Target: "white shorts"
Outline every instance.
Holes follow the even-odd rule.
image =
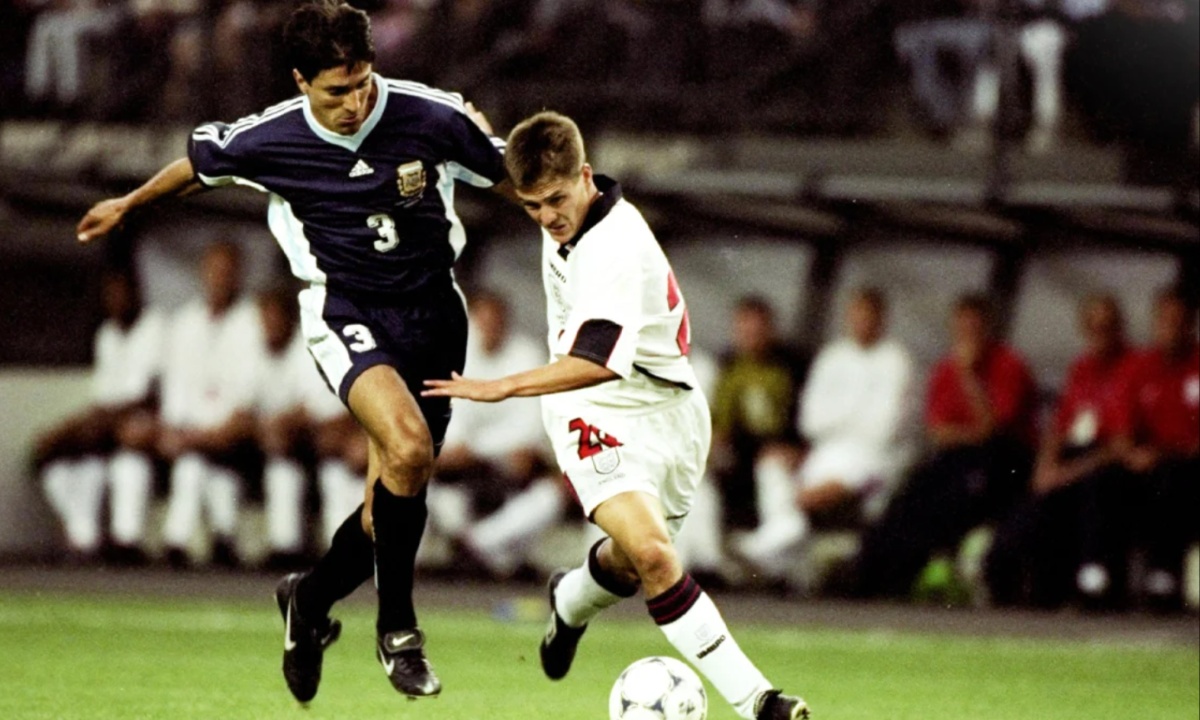
[[[588,519],[603,502],[625,492],[641,491],[659,499],[672,537],[677,533],[690,509],[696,488],[703,478],[711,441],[711,420],[704,394],[693,391],[681,391],[678,398],[638,411],[620,410],[580,405],[577,413],[562,407],[544,407],[543,420],[558,462]]]

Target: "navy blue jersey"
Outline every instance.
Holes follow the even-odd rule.
[[[209,186],[244,184],[272,194],[268,216],[270,229],[289,259],[294,276],[302,280],[349,293],[395,295],[450,283],[450,268],[465,243],[465,234],[452,205],[455,179],[485,188],[504,179],[502,141],[485,135],[465,113],[462,97],[417,83],[373,76],[379,94],[374,108],[356,135],[337,135],[317,123],[304,96],[299,96],[231,124],[213,123],[196,128],[189,143],[189,158],[200,181]]]

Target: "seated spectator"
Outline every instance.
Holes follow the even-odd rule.
[[[139,564],[146,559],[143,548],[145,512],[152,485],[152,465],[147,453],[153,445],[155,425],[152,409],[163,349],[163,319],[158,313],[142,308],[135,278],[126,273],[111,273],[103,279],[102,303],[106,317],[95,337],[91,405],[38,440],[35,458],[48,501],[63,525],[70,554],[81,560],[92,559],[102,547],[101,515],[105,491],[109,492],[111,557],[121,563]]]
[[[857,525],[861,519],[878,515],[895,485],[911,461],[914,448],[911,441],[913,362],[902,345],[885,337],[886,302],[880,291],[866,288],[856,293],[846,316],[847,337],[832,342],[820,352],[814,362],[800,400],[800,432],[811,446],[794,479],[774,489],[763,484],[770,476],[760,477],[757,489],[765,513],[756,531],[745,537],[740,547],[742,554],[767,573],[781,576],[796,561],[790,551],[807,536],[812,522],[839,522]]]
[[[1087,298],[1081,305],[1080,324],[1088,349],[1072,364],[1051,425],[1044,437],[1035,465],[1031,492],[1017,510],[998,527],[986,563],[986,577],[993,603],[1004,605],[1027,601],[1042,608],[1062,605],[1076,592],[1088,607],[1106,607],[1118,602],[1124,582],[1124,546],[1114,540],[1121,533],[1114,514],[1129,478],[1120,463],[1116,439],[1122,416],[1122,387],[1134,354],[1125,339],[1122,312],[1112,295]]]
[[[451,422],[436,467],[437,483],[430,485],[429,498],[431,527],[455,540],[493,577],[509,577],[520,569],[530,543],[559,520],[566,505],[565,488],[559,476],[549,470],[539,401],[534,397],[501,403],[455,403]],[[532,339],[510,332],[508,303],[496,293],[477,293],[470,305],[471,326],[464,374],[484,378],[501,377],[545,364],[546,350]],[[478,506],[491,511],[473,524]]]
[[[719,480],[730,525],[742,527],[755,526],[754,502],[757,498],[757,518],[770,517],[770,508],[765,506],[776,499],[755,494],[755,487],[786,487],[799,458],[793,427],[798,372],[797,365],[782,348],[777,338],[773,310],[763,298],[747,296],[736,303],[733,319],[733,346],[722,364],[712,399],[714,440],[713,445],[713,469]]]
[[[327,424],[339,425],[348,413],[325,383],[298,328],[297,308],[293,292],[278,290],[260,295],[258,303],[267,351],[259,368],[257,416],[257,440],[264,456],[263,489],[269,551],[266,566],[275,569],[295,569],[305,560],[307,549],[306,498],[309,484],[307,470],[317,459],[317,436]],[[338,519],[344,519],[362,499],[363,490],[359,482],[354,502]]]
[[[1006,516],[1027,485],[1035,436],[1036,387],[1025,361],[1012,349],[993,338],[989,300],[979,296],[966,296],[956,303],[951,320],[952,350],[934,369],[929,388],[926,416],[928,438],[932,448],[932,456],[916,469],[888,507],[880,521],[865,532],[856,570],[860,595],[905,596],[919,572],[936,551],[953,551],[966,533],[977,526]]]
[[[987,19],[976,13],[975,0],[926,0],[907,5],[903,10],[910,22],[903,23],[897,30],[895,40],[897,54],[911,66],[914,95],[930,129],[940,135],[947,135],[960,127],[964,114],[966,90],[987,58],[991,48],[991,28]],[[947,66],[946,55],[952,56],[957,64]]]
[[[25,78],[27,99],[36,105],[48,105],[61,110],[79,110],[84,98],[85,74],[94,58],[87,57],[88,42],[97,38],[103,38],[116,32],[129,11],[126,2],[100,2],[96,0],[62,0],[54,4],[55,8],[38,15],[31,29],[27,49]]]
[[[1145,555],[1146,571],[1142,589],[1152,607],[1169,609],[1181,607],[1181,571],[1187,546],[1198,539],[1196,513],[1200,503],[1200,352],[1197,346],[1195,311],[1180,288],[1162,292],[1155,302],[1154,345],[1137,359],[1130,370],[1124,403],[1126,413],[1121,426],[1122,458],[1127,469],[1134,474],[1131,502],[1118,508],[1119,520],[1135,523],[1135,540]]]
[[[189,547],[204,510],[213,534],[212,562],[226,567],[239,564],[235,539],[245,476],[255,467],[259,455],[254,443],[257,369],[265,352],[262,325],[255,304],[240,297],[240,250],[231,242],[216,242],[206,249],[200,267],[205,296],[180,308],[169,321],[167,354],[163,371],[160,454],[171,463],[169,499],[163,531],[169,564],[181,568],[190,564]]]
[[[1051,149],[1056,140],[1062,115],[1063,75],[1063,60],[1067,42],[1067,31],[1048,0],[1021,0],[1014,6],[1021,22],[1015,38],[1020,57],[1030,72],[1032,83],[1032,123],[1026,137],[1026,149],[1033,154],[1042,154]],[[1001,104],[1001,73],[1007,71],[997,65],[997,57],[990,57],[979,66],[973,80],[974,89],[969,124],[961,138],[970,144],[986,147],[990,141]]]

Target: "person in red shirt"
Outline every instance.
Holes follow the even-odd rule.
[[[1111,579],[1123,569],[1122,554],[1107,524],[1112,506],[1128,478],[1121,463],[1117,440],[1121,424],[1123,383],[1134,354],[1125,338],[1123,313],[1115,299],[1110,295],[1089,296],[1080,306],[1080,327],[1088,347],[1071,366],[1050,427],[1044,437],[1036,460],[1030,492],[1020,506],[998,526],[986,564],[986,578],[993,602],[1002,605],[1027,602],[1047,608],[1064,604],[1077,589],[1087,606],[1104,607],[1118,600],[1109,593],[1125,584]]]
[[[1026,363],[1014,350],[993,338],[990,302],[982,296],[970,295],[957,300],[951,318],[952,351],[935,366],[929,386],[926,422],[932,453],[894,498],[881,521],[866,532],[856,568],[857,594],[867,596],[904,596],[918,573],[935,551],[952,549],[968,531],[981,523],[1004,516],[1024,490],[1028,478],[1036,432],[1036,387]]]
[[[1125,389],[1125,410],[1121,419],[1120,438],[1123,464],[1136,476],[1131,488],[1134,503],[1119,509],[1121,520],[1130,521],[1129,507],[1134,507],[1134,530],[1137,543],[1145,551],[1147,568],[1143,589],[1152,606],[1171,607],[1180,604],[1180,575],[1187,544],[1197,539],[1197,509],[1200,505],[1200,403],[1200,352],[1196,338],[1195,309],[1179,287],[1161,292],[1155,303],[1154,343],[1132,366]]]

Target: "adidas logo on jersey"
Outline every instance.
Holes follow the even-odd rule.
[[[349,177],[354,178],[369,175],[374,173],[373,168],[367,164],[360,158],[349,173]]]

